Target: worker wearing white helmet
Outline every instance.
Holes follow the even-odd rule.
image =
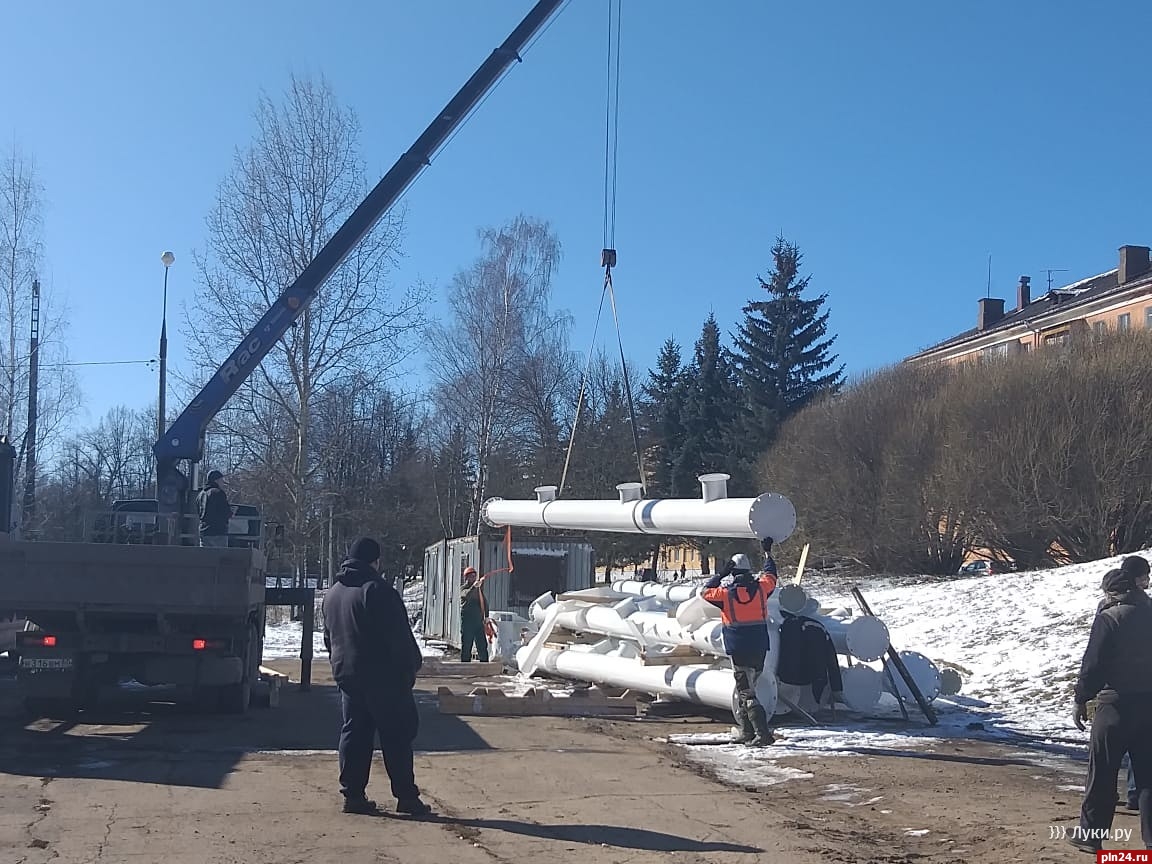
[[[758,575],[753,574],[750,560],[745,553],[735,554],[722,571],[711,578],[704,587],[703,599],[719,608],[721,612],[725,650],[732,662],[736,686],[739,733],[735,741],[756,746],[764,746],[774,743],[766,712],[756,697],[756,683],[763,671],[769,645],[767,600],[776,588],[776,575],[767,568]],[[768,543],[764,548],[770,550]]]

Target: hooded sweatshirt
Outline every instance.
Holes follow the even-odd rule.
[[[1145,592],[1137,587],[1129,573],[1114,569],[1105,575],[1102,586],[1106,596],[1099,606],[1092,626],[1075,689],[1075,700],[1082,704],[1095,698],[1101,703],[1114,703],[1135,700],[1152,702],[1152,601]]]
[[[216,481],[214,480],[207,483],[198,496],[199,526],[199,531],[202,536],[218,536],[227,535],[231,516],[231,508],[226,494]]]
[[[334,583],[326,592],[323,604],[325,645],[329,652],[333,676],[337,684],[377,687],[387,690],[411,690],[422,663],[422,656],[410,626],[403,600],[393,587],[385,582],[368,563],[348,558],[342,564]]]

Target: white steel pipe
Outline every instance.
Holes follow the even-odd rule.
[[[666,584],[654,582],[647,582],[636,580],[618,580],[612,583],[612,589],[619,593],[665,600],[677,604],[689,600],[696,596],[701,590],[699,586],[685,583]]]
[[[574,646],[566,649],[542,648],[534,657],[528,658],[529,648],[523,648],[517,654],[517,662],[530,660],[537,671],[545,671],[555,676],[666,696],[681,700],[732,710],[735,691],[734,677],[731,669],[698,665],[688,666],[646,666],[636,659],[609,652],[612,646],[605,644],[594,646]],[[757,681],[757,698],[770,716],[776,711],[777,683],[774,675],[765,674]]]
[[[555,499],[555,487],[538,487],[536,501],[491,499],[485,502],[482,513],[485,522],[494,527],[519,527],[608,532],[759,539],[770,537],[778,543],[788,538],[796,528],[796,512],[790,500],[777,493],[767,493],[754,498],[728,498],[718,475],[704,475],[701,479],[704,495],[699,499],[636,499],[635,484],[621,484],[619,500],[573,500]]]

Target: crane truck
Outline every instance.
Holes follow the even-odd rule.
[[[287,287],[153,447],[157,468],[157,529],[150,544],[40,542],[14,539],[12,531],[13,466],[0,467],[0,518],[0,618],[26,618],[33,626],[17,635],[18,677],[27,702],[92,703],[102,687],[130,677],[145,685],[169,685],[184,700],[235,713],[246,712],[261,658],[266,562],[261,548],[200,548],[184,527],[190,515],[209,423],[310,304],[321,287],[417,177],[439,149],[520,56],[520,51],[561,6],[563,0],[539,0],[502,44],[482,64],[342,224],[291,285]]]

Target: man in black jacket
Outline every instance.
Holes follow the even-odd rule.
[[[200,545],[206,547],[229,547],[229,525],[232,513],[230,504],[222,485],[223,475],[219,470],[212,470],[207,476],[205,486],[200,492],[197,499],[199,522]]]
[[[344,800],[344,812],[378,816],[379,807],[365,796],[377,734],[398,812],[421,817],[430,813],[430,808],[420,799],[414,776],[412,744],[418,732],[418,714],[412,690],[422,663],[421,652],[410,627],[402,598],[378,573],[380,546],[374,539],[362,537],[353,544],[323,602],[324,639],[341,699],[343,722],[339,744],[340,785]]]
[[[1097,851],[1110,832],[1116,803],[1116,780],[1124,753],[1128,752],[1138,794],[1142,836],[1145,846],[1152,849],[1152,602],[1139,585],[1140,574],[1148,574],[1147,560],[1134,556],[1123,561],[1120,569],[1107,573],[1102,584],[1106,597],[1093,622],[1075,690],[1074,724],[1084,730],[1088,703],[1095,697],[1097,705],[1091,728],[1088,776],[1079,824],[1069,841],[1087,851]]]

